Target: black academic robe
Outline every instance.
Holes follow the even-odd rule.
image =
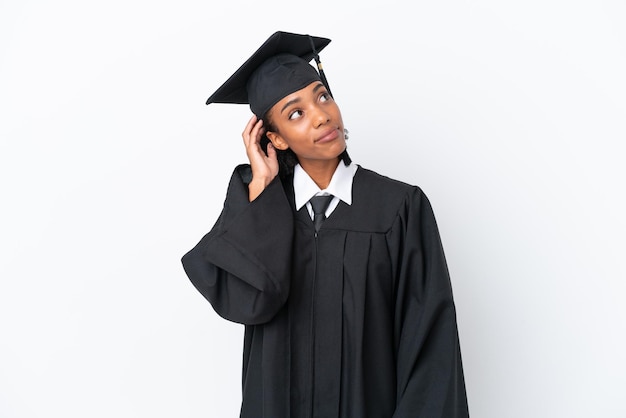
[[[382,176],[360,167],[354,177],[352,206],[341,202],[324,223],[317,235],[306,207],[295,212],[292,181],[276,179],[252,202],[248,201],[249,166],[241,165],[235,171],[230,182],[223,210],[215,226],[183,259],[183,265],[193,284],[222,317],[245,325],[241,418],[348,418],[459,418],[468,416],[468,411],[451,285],[437,227],[429,201],[420,189]]]

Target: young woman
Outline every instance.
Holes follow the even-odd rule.
[[[308,64],[331,40],[277,31],[207,102],[249,103],[254,114],[242,133],[249,163],[236,167],[228,188],[224,208],[214,227],[182,260],[189,279],[222,317],[245,325],[242,417],[266,418],[308,417],[403,418],[468,417],[468,412],[454,306],[450,282],[436,223],[428,199],[418,187],[392,180],[352,163],[346,151],[346,133],[339,109],[328,88],[325,77]]]

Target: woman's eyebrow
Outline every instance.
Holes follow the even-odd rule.
[[[300,101],[300,98],[296,98],[294,99],[289,101],[282,107],[280,112],[282,113],[283,111],[291,105]],[[323,83],[319,82],[315,87],[314,86],[313,93],[315,93],[320,89],[325,87]]]
[[[298,102],[302,100],[298,97],[299,98],[295,98],[289,101],[282,107],[280,112],[282,113],[284,110],[293,104],[297,103]]]

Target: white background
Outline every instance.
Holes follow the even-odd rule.
[[[456,302],[470,411],[474,418],[626,417],[625,219],[626,61],[626,5],[622,0],[429,1],[399,2],[176,1],[118,0],[103,2],[71,0],[0,0],[0,417],[126,418],[131,417],[236,417],[239,409],[242,327],[220,319],[186,278],[179,260],[211,227],[219,212],[232,168],[246,159],[239,136],[250,114],[247,106],[203,105],[207,97],[276,29],[332,38],[322,56],[332,89],[351,134],[349,147],[352,158],[363,166],[423,188],[434,206],[450,268]]]

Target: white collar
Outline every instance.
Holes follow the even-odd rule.
[[[331,194],[347,204],[351,206],[352,198],[352,187],[353,179],[358,167],[356,164],[352,163],[346,166],[341,160],[335,171],[327,188],[322,191],[298,163],[294,168],[294,176],[293,180],[295,199],[295,207],[297,211],[308,202],[312,196]]]

